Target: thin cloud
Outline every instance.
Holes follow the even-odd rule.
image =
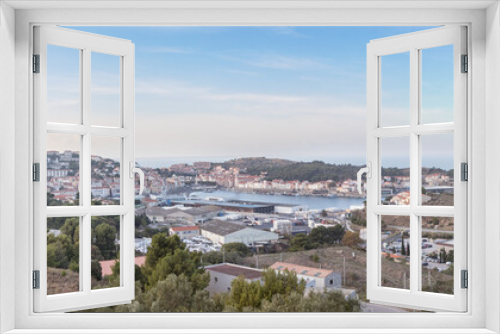
[[[256,76],[260,75],[260,74],[256,72],[240,70],[230,69],[225,69],[224,72],[241,75],[250,76]]]
[[[308,70],[331,69],[332,67],[320,59],[314,58],[302,58],[271,54],[272,55],[260,55],[253,57],[244,58],[232,56],[223,56],[225,59],[260,68],[286,70]]]

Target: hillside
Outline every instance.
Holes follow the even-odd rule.
[[[274,159],[260,157],[256,158],[243,158],[227,161],[219,165],[225,168],[237,167],[246,173],[259,176],[262,172],[267,174],[266,179],[268,180],[281,179],[287,181],[293,180],[314,182],[331,180],[336,181],[342,181],[348,179],[355,179],[357,171],[362,167],[349,164],[330,164],[319,161],[307,162],[298,162],[282,159]]]
[[[293,181],[293,180],[314,182],[332,180],[337,182],[349,179],[355,179],[358,171],[362,166],[347,164],[335,164],[325,163],[321,161],[303,162],[299,162],[283,159],[259,157],[249,157],[230,160],[223,163],[216,163],[213,165],[219,165],[227,169],[233,167],[237,167],[245,173],[253,175],[259,175],[262,173],[266,173],[266,180],[270,180],[281,179],[285,181]],[[382,176],[409,176],[409,168],[382,168]],[[452,174],[452,170],[448,171],[437,168],[423,168],[423,175],[438,173],[439,174]]]

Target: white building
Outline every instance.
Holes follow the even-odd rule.
[[[170,235],[177,235],[182,239],[190,239],[194,237],[196,237],[200,235],[200,231],[199,227],[195,226],[179,226],[177,227],[172,227],[169,229]]]
[[[208,222],[201,227],[201,232],[202,236],[208,238],[213,242],[223,244],[236,242],[245,244],[248,246],[252,246],[258,243],[266,243],[278,241],[279,235],[276,233],[259,230],[254,228],[250,228],[238,223],[217,220],[213,220]]]
[[[231,289],[231,284],[233,280],[240,276],[244,277],[247,282],[250,282],[258,280],[263,282],[262,271],[260,270],[244,266],[227,263],[217,264],[204,267],[210,274],[210,281],[209,285],[206,289],[211,293],[209,294],[218,293],[229,292]]]
[[[299,280],[303,278],[306,283],[306,288],[316,290],[323,290],[324,288],[331,289],[341,289],[341,274],[333,272],[332,270],[315,268],[303,266],[298,265],[289,263],[281,262],[277,262],[270,266],[270,268],[280,271],[288,270],[290,272],[295,272]]]
[[[274,211],[275,213],[292,214],[298,212],[300,212],[307,211],[308,207],[306,206],[295,204],[274,204]]]
[[[277,220],[273,220],[273,226],[271,229],[272,232],[275,232],[281,234],[291,235],[292,233],[293,228],[293,224],[291,220],[283,219],[275,219]]]
[[[148,250],[148,247],[151,246],[152,242],[152,238],[142,237],[144,238],[135,238],[135,250],[136,250],[144,254],[146,254]]]

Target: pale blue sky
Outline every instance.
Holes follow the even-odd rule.
[[[306,161],[318,159],[323,161],[361,164],[365,162],[366,66],[366,44],[371,40],[425,29],[429,27],[70,27],[79,30],[132,40],[136,48],[136,154],[139,158],[188,157],[234,157],[257,156],[275,157]],[[444,47],[434,50],[425,50],[423,54],[423,120],[427,122],[446,121],[452,109],[452,78],[450,56],[451,47]],[[383,61],[383,104],[388,125],[404,124],[408,118],[406,114],[408,110],[407,60],[404,55],[398,55]],[[99,125],[112,125],[115,118],[117,66],[112,56],[95,56],[93,64],[93,115],[99,115]],[[56,117],[68,117],[71,103],[71,94],[69,72],[78,65],[78,58],[55,50],[49,60],[49,96],[51,83],[54,88],[49,103]],[[436,145],[430,155],[437,157],[447,153],[444,145]],[[448,168],[452,167],[436,158],[427,163]],[[102,153],[106,155],[107,145],[103,144]]]

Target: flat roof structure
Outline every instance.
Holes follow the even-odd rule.
[[[236,277],[243,276],[247,279],[254,279],[262,277],[262,273],[260,270],[248,267],[242,266],[226,263],[221,263],[223,264],[218,264],[210,266],[205,267],[206,270],[208,270],[228,275]]]
[[[245,226],[240,224],[228,222],[228,221],[215,220],[211,220],[203,225],[201,229],[221,236],[225,236],[232,233],[243,230],[247,227]]]

